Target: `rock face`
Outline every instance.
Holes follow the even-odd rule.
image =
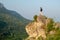
[[[54,24],[55,29],[58,28],[60,28],[60,23],[58,22]]]
[[[28,39],[32,37],[35,37],[33,38],[37,39],[41,36],[44,40],[46,38],[46,34],[45,29],[44,29],[46,24],[46,20],[45,16],[41,15],[37,17],[37,21],[29,23],[26,27],[27,28],[25,28],[27,33],[28,33],[29,36]]]

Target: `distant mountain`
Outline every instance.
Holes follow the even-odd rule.
[[[0,13],[8,14],[13,16],[19,19],[22,21],[29,20],[23,17],[18,13],[15,11],[9,10],[4,7],[3,4],[0,3]],[[21,18],[22,18],[23,19],[21,19]]]
[[[21,40],[27,37],[27,35],[25,31],[25,28],[26,24],[27,24],[31,21],[23,17],[15,11],[10,10],[6,9],[2,3],[0,3],[0,40]]]

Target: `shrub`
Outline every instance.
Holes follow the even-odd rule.
[[[36,20],[37,22],[37,15],[36,15],[33,17],[35,22]]]

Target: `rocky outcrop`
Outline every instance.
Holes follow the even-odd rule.
[[[26,31],[29,36],[26,40],[38,40],[39,37],[42,37],[43,40],[46,40],[47,36],[45,35],[54,35],[56,33],[56,29],[59,28],[60,28],[60,23],[59,22],[55,22],[52,18],[49,18],[45,16],[40,14],[41,15],[37,16],[37,20],[30,23],[25,27]]]
[[[30,39],[30,37],[36,37],[34,38],[38,39],[39,36],[40,38],[40,36],[44,38],[46,38],[45,31],[42,26],[44,24],[41,22],[35,22],[28,24],[26,27],[26,31],[28,34]]]
[[[25,29],[26,29],[26,33],[27,32],[29,36],[28,39],[32,37],[35,37],[33,38],[37,39],[41,36],[44,40],[46,38],[46,34],[45,29],[46,20],[45,16],[41,15],[37,17],[37,21],[32,22],[27,25]]]
[[[57,28],[60,28],[60,22],[58,22],[54,23],[55,30]]]

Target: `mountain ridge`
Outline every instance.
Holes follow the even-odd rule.
[[[26,35],[25,28],[26,24],[27,24],[32,20],[29,20],[25,18],[19,14],[15,11],[10,10],[6,9],[2,3],[0,3],[1,7],[0,5],[0,39],[2,40],[20,40],[21,38],[21,40],[25,38],[26,38],[27,34]],[[2,5],[3,5],[3,6],[2,7]],[[16,36],[16,37],[15,38],[15,36]],[[10,38],[11,38],[12,39],[10,39]]]

